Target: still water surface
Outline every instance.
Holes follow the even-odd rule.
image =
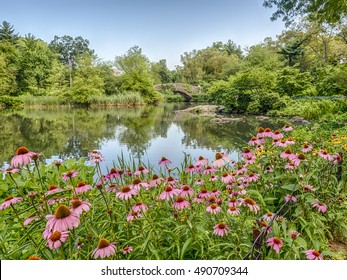
[[[97,109],[74,109],[26,110],[10,112],[0,112],[0,166],[7,166],[18,147],[25,146],[35,152],[42,152],[47,162],[58,159],[87,157],[88,153],[93,150],[100,150],[105,158],[103,169],[107,166],[111,168],[121,154],[127,160],[134,159],[136,163],[140,160],[145,164],[156,165],[163,155],[172,161],[172,166],[180,166],[185,154],[190,154],[192,161],[201,155],[213,160],[216,152],[223,151],[228,153],[232,159],[237,160],[239,153],[259,126],[278,128],[282,127],[285,121],[280,119],[274,120],[259,121],[254,117],[245,117],[245,121],[239,121],[226,124],[216,124],[212,122],[210,117],[200,117],[175,113],[175,111],[193,106],[188,104],[170,104],[153,107]]]

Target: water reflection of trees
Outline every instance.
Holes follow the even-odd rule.
[[[135,157],[142,157],[151,144],[152,140],[158,137],[167,137],[168,129],[173,122],[182,129],[185,135],[182,141],[182,145],[197,148],[232,150],[237,150],[244,146],[259,124],[253,117],[246,122],[238,122],[221,125],[212,123],[210,119],[178,115],[173,112],[188,104],[164,104],[163,106],[130,108],[94,109],[66,109],[44,110],[26,110],[15,112],[1,112],[0,117],[0,147],[1,151],[0,158],[0,166],[5,162],[9,162],[15,151],[20,146],[27,146],[30,150],[44,153],[46,158],[57,156],[61,158],[87,156],[88,151],[101,148],[102,143],[110,140],[117,139],[121,145],[125,146]]]

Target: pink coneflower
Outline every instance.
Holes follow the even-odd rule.
[[[215,161],[213,161],[213,167],[218,168],[222,167],[226,164],[225,157],[224,158],[222,153],[216,153],[215,157]]]
[[[104,159],[104,158],[101,152],[97,151],[93,151],[88,153],[89,159],[91,162],[95,163],[99,163],[105,160]]]
[[[288,194],[284,197],[284,199],[286,203],[290,202],[295,203],[297,200],[295,196]]]
[[[266,233],[268,234],[272,232],[272,230],[271,226],[268,225],[265,221],[261,221],[260,224],[261,227],[264,228]]]
[[[249,140],[248,144],[251,146],[254,146],[258,144],[257,142],[257,138],[254,136]]]
[[[218,176],[212,175],[211,175],[209,179],[209,181],[213,182],[217,180],[218,180]]]
[[[150,180],[148,185],[150,186],[148,187],[155,187],[159,185],[163,180],[164,182],[164,179],[160,177],[156,174],[153,174],[152,179]]]
[[[116,168],[111,168],[108,174],[104,176],[104,177],[105,180],[109,180],[115,178],[120,178],[120,175]]]
[[[108,192],[115,193],[120,190],[120,186],[119,188],[116,184],[110,184],[108,188],[106,188],[107,193]]]
[[[46,230],[50,232],[61,231],[59,232],[67,231],[74,228],[79,226],[80,222],[79,215],[75,212],[70,210],[66,205],[62,204],[57,207],[57,208],[54,214],[52,215],[45,215],[48,220],[46,224]]]
[[[242,153],[241,154],[242,157],[245,158],[251,157],[252,159],[255,155],[253,151],[252,151],[248,148],[244,148]]]
[[[129,222],[134,220],[135,219],[141,218],[143,217],[141,213],[136,211],[132,211],[131,213],[127,215],[127,221],[129,221]]]
[[[250,157],[246,157],[245,159],[246,161],[244,165],[245,166],[253,164],[255,162],[256,158],[255,156],[252,157],[251,155]]]
[[[342,161],[342,158],[340,154],[339,153],[335,153],[333,156],[334,159],[333,164],[337,165],[338,164]]]
[[[13,167],[17,167],[21,165],[27,165],[32,161],[32,157],[34,153],[29,151],[26,147],[22,146],[16,150],[16,155],[12,158],[11,163],[11,164]]]
[[[165,157],[162,157],[160,161],[158,162],[159,166],[171,164],[172,162]]]
[[[263,127],[259,127],[257,131],[257,136],[256,134],[257,138],[262,137],[263,139],[264,135],[263,137],[264,129]]]
[[[204,184],[204,180],[200,178],[197,180],[196,180],[195,184],[198,185],[200,185]]]
[[[133,207],[132,205],[132,210],[136,212],[145,212],[147,211],[149,207],[145,204],[141,203],[143,202],[138,201]]]
[[[305,253],[307,259],[312,260],[323,260],[323,257],[320,252],[317,251],[313,249],[309,249],[311,250],[306,250]]]
[[[203,157],[204,156],[199,156],[198,160],[196,164],[201,166],[205,166],[208,165],[208,159]]]
[[[314,187],[310,185],[306,185],[302,188],[304,188],[304,190],[308,191],[312,191],[312,192],[316,191],[316,187],[315,189]]]
[[[220,212],[222,208],[220,207],[216,204],[212,204],[206,208],[206,210],[207,212],[215,214],[215,215]]]
[[[278,130],[275,130],[273,133],[272,138],[275,139],[279,139],[283,138],[283,134]]]
[[[1,172],[5,175],[9,173],[12,174],[19,173],[20,171],[20,169],[11,167],[5,169],[1,168],[0,167]]]
[[[312,205],[312,206],[316,208],[317,208],[318,212],[325,213],[327,210],[327,206],[325,204],[317,202],[314,202],[310,204]]]
[[[165,190],[165,191],[160,194],[159,199],[164,200],[168,200],[172,198],[175,198],[173,197],[179,195],[180,191],[180,190],[175,188],[172,186],[167,186]]]
[[[260,208],[252,198],[248,197],[244,198],[240,198],[241,204],[241,205],[249,208],[250,210],[256,214],[257,214],[257,213],[260,209]]]
[[[232,206],[228,208],[227,213],[233,215],[240,215],[240,209],[234,206]]]
[[[188,208],[190,205],[190,203],[181,196],[178,196],[175,201],[173,205],[173,208],[177,210],[182,210],[180,209]]]
[[[196,169],[194,165],[192,164],[190,164],[185,170],[186,173],[195,173],[196,171]]]
[[[247,168],[243,166],[237,166],[236,175],[241,175],[248,170],[247,169]]]
[[[53,250],[53,249],[57,249],[62,245],[60,244],[66,242],[66,241],[68,237],[68,233],[67,231],[59,232],[61,231],[56,231],[49,235],[46,245]]]
[[[206,166],[206,168],[204,169],[202,173],[205,175],[207,174],[211,174],[216,172],[216,169],[210,166]]]
[[[75,198],[70,201],[70,202],[72,209],[76,214],[81,215],[83,211],[86,212],[88,212],[90,210],[91,204],[87,201],[83,201],[83,200],[79,198]]]
[[[142,174],[148,174],[149,172],[149,170],[142,166],[139,166],[138,168],[134,173],[135,176],[138,176]]]
[[[301,150],[303,153],[307,153],[311,151],[313,149],[313,145],[311,144],[306,144],[306,143],[302,146]]]
[[[68,171],[63,173],[63,178],[62,178],[64,182],[65,182],[70,179],[73,178],[75,178],[78,174],[79,173],[75,170],[70,170]]]
[[[231,207],[238,207],[240,204],[236,198],[231,198],[228,203],[228,206]]]
[[[60,203],[65,201],[67,199],[64,197],[55,196],[53,197],[52,198],[47,200],[48,205],[52,205],[57,202],[58,202]]]
[[[275,216],[275,214],[271,212],[269,212],[262,216],[263,219],[267,221],[271,221]]]
[[[186,185],[181,185],[181,192],[178,194],[183,197],[189,196],[193,196],[194,192],[194,191],[190,186]]]
[[[74,191],[76,195],[87,192],[88,191],[92,190],[92,187],[90,185],[86,184],[82,181],[78,183],[77,186]]]
[[[294,145],[295,143],[295,142],[292,138],[288,138],[287,140],[286,138],[286,144],[289,145]]]
[[[290,159],[295,166],[298,166],[301,162],[302,161],[306,160],[306,156],[302,153],[301,153],[297,155],[295,153]]]
[[[54,196],[54,197],[50,199],[47,201],[48,205],[52,205],[57,202],[60,203],[65,201],[67,199],[62,197],[56,196]]]
[[[270,166],[266,167],[266,169],[264,171],[264,173],[269,173],[273,172],[273,168]]]
[[[63,191],[63,189],[56,186],[57,185],[51,184],[48,189],[49,189],[45,194],[45,196],[47,196],[51,194]]]
[[[176,185],[178,182],[178,180],[171,176],[169,176],[169,177],[165,179],[165,183],[166,183],[172,186],[176,186]]]
[[[3,210],[9,207],[10,207],[10,206],[22,201],[23,199],[20,197],[18,197],[8,196],[5,200],[0,206],[0,210]]]
[[[289,230],[289,234],[292,239],[295,239],[299,237],[300,233],[296,232],[298,231],[291,230],[290,232]]]
[[[35,221],[39,220],[39,218],[37,217],[33,217],[25,219],[25,221],[23,223],[24,226],[26,226]]]
[[[227,172],[223,172],[221,176],[221,181],[226,184],[232,183],[234,178]]]
[[[259,180],[260,176],[259,174],[253,173],[251,171],[245,179],[246,182],[255,182]]]
[[[280,157],[284,159],[289,159],[290,161],[292,157],[295,156],[290,149],[289,149],[285,150],[285,151],[281,153]]]
[[[288,132],[293,130],[293,127],[289,126],[291,125],[286,124],[282,129],[283,131]]]
[[[198,194],[198,197],[204,199],[204,198],[208,198],[210,197],[210,193],[206,190],[208,189],[203,188]]]
[[[33,152],[32,157],[31,155],[32,160],[36,161],[40,158],[44,156],[42,155],[44,154],[40,153]]]
[[[127,200],[138,194],[138,191],[136,189],[132,188],[129,186],[124,186],[121,190],[120,192],[116,193],[116,197],[117,197],[123,200]]]
[[[262,135],[263,137],[267,137],[272,138],[273,137],[273,133],[270,128],[265,128],[263,134]]]
[[[271,246],[275,251],[278,255],[280,249],[283,245],[283,244],[282,240],[277,237],[273,237],[268,239],[267,240],[267,246]]]
[[[116,248],[115,244],[117,243],[115,242],[110,243],[107,239],[103,238],[101,238],[98,243],[98,248],[93,251],[92,255],[96,260],[98,257],[103,258],[109,257],[115,254]]]
[[[278,140],[275,146],[282,147],[282,148],[286,148],[288,145],[287,141],[282,139],[279,141]]]
[[[133,247],[131,246],[125,246],[122,251],[122,252],[124,255],[130,253],[132,250],[133,252]]]
[[[222,237],[222,236],[227,235],[228,235],[228,231],[229,229],[228,225],[223,222],[222,222],[218,223],[218,224],[214,226],[214,230],[213,233]]]
[[[60,160],[55,160],[51,163],[54,165],[58,168],[60,167],[60,166],[63,162]]]
[[[292,170],[297,168],[297,167],[294,163],[290,161],[290,162],[285,165],[285,169],[291,169]]]
[[[141,186],[142,187],[146,189],[150,188],[149,187],[149,184],[147,182],[143,181],[139,178],[134,178],[134,179],[131,185],[130,186],[138,191],[140,191]]]
[[[221,192],[220,190],[214,189],[210,192],[210,197],[214,197],[218,198],[220,196]]]

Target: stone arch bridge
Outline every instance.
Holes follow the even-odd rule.
[[[202,93],[202,89],[200,86],[196,86],[182,83],[169,83],[165,84],[158,84],[154,86],[157,91],[161,92],[167,90],[174,92],[174,93],[182,95],[185,99],[186,101],[190,101],[192,98],[192,94],[198,93]]]

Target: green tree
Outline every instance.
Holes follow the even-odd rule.
[[[165,58],[157,62],[151,64],[151,72],[153,73],[154,79],[154,83],[157,84],[162,84],[169,83],[173,82],[173,79],[171,71],[168,69]]]
[[[1,26],[0,27],[0,41],[5,40],[12,42],[14,42],[19,37],[18,34],[15,34],[14,27],[9,22],[5,21],[3,21]]]
[[[258,44],[250,47],[244,61],[243,65],[242,70],[247,70],[248,68],[255,67],[261,67],[266,69],[267,70],[276,70],[282,67],[283,67],[283,61],[278,53],[273,48],[266,46],[262,44]]]
[[[296,96],[301,95],[306,95],[314,93],[312,82],[312,78],[309,72],[302,72],[296,67],[290,67],[288,66],[283,68],[278,71],[277,82],[277,91],[282,95]],[[311,88],[311,92],[307,91]]]
[[[112,95],[119,94],[119,89],[121,85],[121,79],[116,70],[111,62],[102,62],[97,65],[99,69],[104,82],[104,86],[105,94],[108,95]]]
[[[2,40],[4,41],[0,41],[0,95],[16,95],[17,91],[17,83],[16,79],[17,71],[17,61],[18,53],[16,48],[14,44],[8,41]]]
[[[287,42],[285,46],[281,48],[281,50],[277,53],[284,55],[288,60],[288,64],[289,66],[293,66],[296,62],[297,64],[297,58],[304,55],[304,49],[302,46],[305,40],[295,39],[294,40]]]
[[[81,104],[89,104],[89,98],[93,96],[100,96],[104,94],[104,83],[101,72],[99,68],[93,65],[93,57],[87,53],[84,53],[76,62],[77,67],[76,68],[73,87],[67,91],[66,96],[69,102]]]
[[[128,50],[126,54],[122,56],[117,56],[115,59],[115,65],[117,69],[121,72],[121,82],[120,91],[129,91],[138,92],[144,99],[148,103],[156,103],[162,98],[160,93],[156,92],[153,85],[155,83],[151,74],[150,65],[149,59],[142,53],[142,49],[138,46],[134,46]]]
[[[41,95],[41,89],[46,89],[49,85],[48,80],[52,72],[52,66],[53,60],[57,58],[54,53],[49,49],[48,44],[40,40],[24,38],[18,39],[17,47],[19,51],[18,64],[19,66],[17,78],[19,90],[22,93],[29,93],[35,95]]]
[[[80,36],[74,38],[65,34],[63,37],[55,36],[49,45],[51,49],[58,53],[60,55],[60,59],[66,66],[68,70],[69,82],[70,87],[72,87],[73,81],[73,70],[76,68],[78,59],[82,58],[84,53],[88,53],[90,55],[94,55],[94,50],[89,48],[89,40],[85,39]]]
[[[271,20],[275,20],[281,17],[288,27],[298,16],[303,17],[308,17],[312,21],[326,22],[334,24],[340,22],[347,14],[347,4],[346,0],[265,0],[263,4],[266,8],[278,8],[272,15]]]

